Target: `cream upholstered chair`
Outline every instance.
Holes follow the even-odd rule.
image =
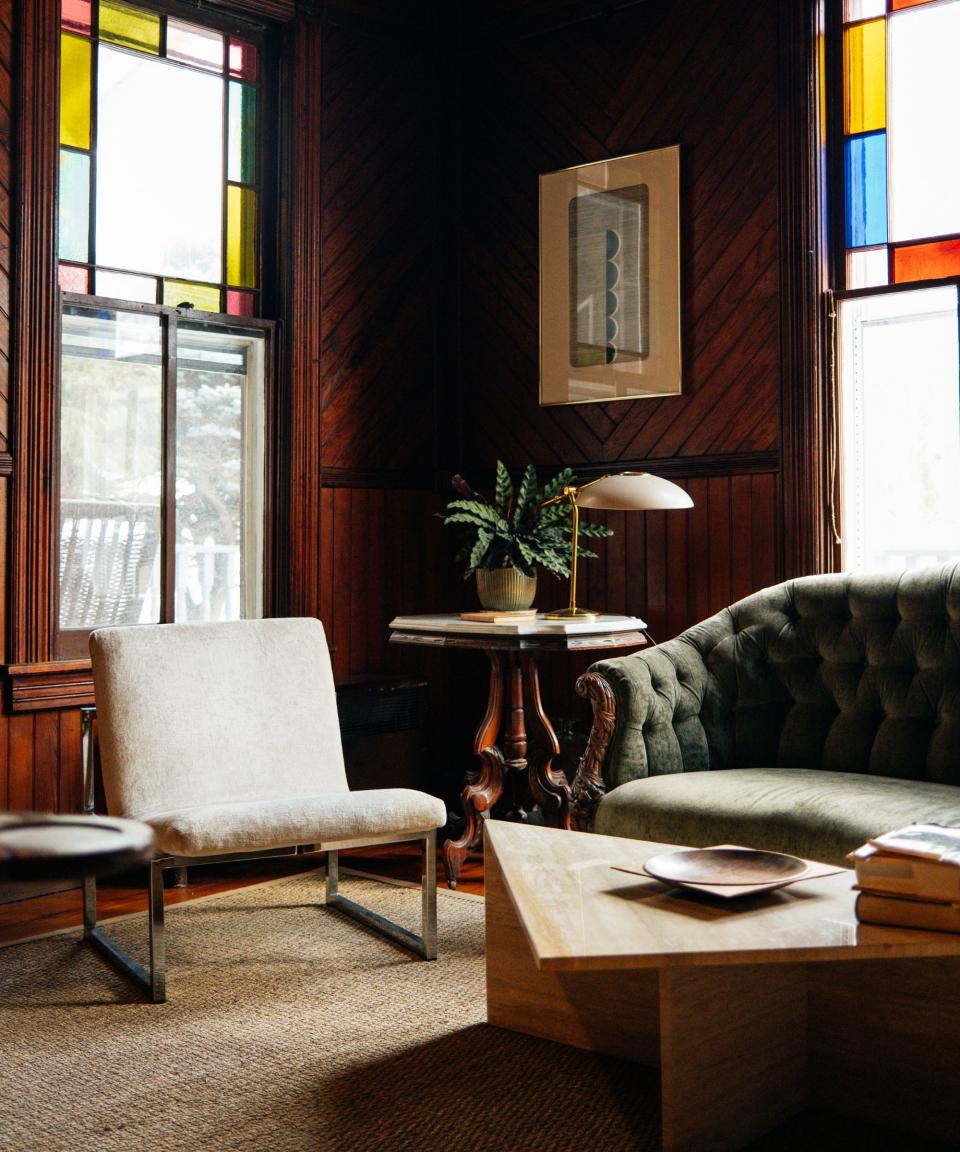
[[[90,638],[103,780],[109,814],[141,820],[155,831],[158,853],[150,867],[150,960],[149,973],[96,926],[96,890],[92,876],[84,884],[85,937],[157,1002],[165,1000],[163,928],[163,871],[169,868],[295,852],[300,846],[327,850],[326,902],[431,959],[436,957],[436,830],[447,818],[443,802],[422,792],[399,788],[350,792],[345,773],[331,666],[322,624],[315,619],[275,619],[211,624],[175,624],[104,628]],[[341,848],[420,840],[424,851],[421,937],[413,934],[338,894],[338,852]]]

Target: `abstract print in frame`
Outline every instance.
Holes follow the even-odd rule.
[[[540,405],[554,405],[673,395],[681,392],[679,213],[679,146],[671,146],[540,175]]]

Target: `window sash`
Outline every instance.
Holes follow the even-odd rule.
[[[270,445],[273,439],[275,335],[275,322],[212,314],[154,305],[63,293],[63,306],[91,313],[106,310],[134,315],[156,316],[160,320],[162,346],[160,456],[161,478],[159,522],[159,622],[173,622],[176,617],[177,469],[177,447],[178,329],[253,332],[263,334],[263,371],[262,410],[254,411],[247,405],[243,421],[262,419],[257,456],[258,478],[244,477],[244,486],[248,491],[252,478],[260,484],[262,516],[257,529],[256,556],[246,549],[242,555],[243,579],[260,584],[254,596],[260,610],[269,603],[270,569],[269,547],[271,514],[269,498]],[[55,611],[55,646],[58,659],[86,659],[88,635],[93,628],[65,629],[60,628],[60,584],[56,576]],[[55,522],[60,525],[59,465],[56,471]],[[58,529],[55,572],[59,572],[60,533]]]

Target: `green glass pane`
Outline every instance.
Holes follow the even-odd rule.
[[[249,184],[256,183],[256,144],[257,90],[250,85],[231,81],[229,87],[228,180]]]
[[[160,51],[160,40],[161,24],[159,15],[112,0],[100,0],[99,9],[99,34],[101,39],[115,43],[122,46],[157,55]]]
[[[256,261],[257,193],[251,189],[229,185],[227,191],[227,275],[229,284],[241,287],[255,287],[257,282]]]
[[[59,258],[70,261],[83,262],[88,261],[90,176],[90,159],[88,155],[61,150],[60,157],[58,202],[59,206]]]
[[[89,40],[62,33],[61,40],[60,127],[60,144],[85,149],[90,149],[91,69],[91,46]]]
[[[220,298],[220,290],[217,286],[174,279],[163,279],[163,304],[172,307],[190,304],[196,310],[219,313],[221,309]]]

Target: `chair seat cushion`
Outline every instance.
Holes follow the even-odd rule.
[[[873,836],[915,822],[960,823],[960,788],[953,785],[821,770],[749,768],[673,774],[647,777],[620,785],[603,798],[596,813],[593,832],[696,847],[727,843],[790,853],[810,859],[851,866],[845,855]]]
[[[180,856],[204,856],[265,850],[310,843],[325,847],[348,840],[431,831],[445,824],[446,810],[442,801],[423,792],[402,788],[330,793],[282,800],[210,804],[140,816],[155,832],[159,851]]]

